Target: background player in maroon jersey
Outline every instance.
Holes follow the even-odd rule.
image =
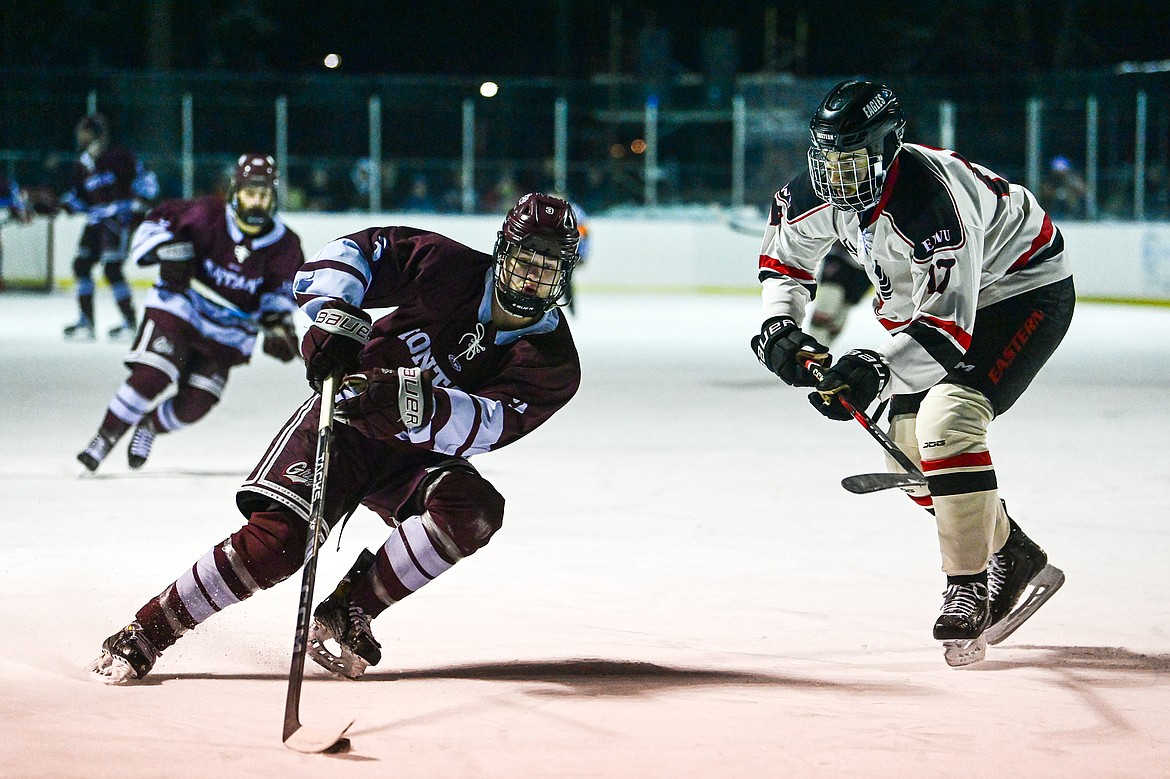
[[[80,319],[63,330],[67,338],[93,340],[95,332],[93,267],[100,263],[124,321],[109,331],[110,338],[128,338],[134,333],[137,321],[129,286],[124,277],[122,266],[126,259],[130,233],[134,228],[136,199],[153,199],[158,193],[157,181],[152,173],[144,169],[132,152],[118,145],[111,144],[108,122],[102,114],[90,114],[80,120],[75,129],[75,139],[80,156],[73,166],[71,190],[61,199],[61,207],[69,213],[85,213],[86,221],[73,265]]]
[[[432,232],[406,227],[373,227],[329,243],[297,272],[294,289],[300,306],[315,321],[300,344],[312,385],[329,375],[347,375],[340,390],[324,517],[330,528],[364,504],[394,529],[376,553],[364,551],[333,593],[316,608],[310,636],[310,656],[334,672],[356,679],[382,656],[369,621],[485,545],[502,524],[504,499],[467,458],[506,445],[531,432],[570,400],[580,384],[580,365],[568,324],[557,309],[578,256],[579,231],[570,205],[561,199],[535,193],[523,196],[506,216],[492,255],[483,253]],[[131,623],[105,641],[101,655],[89,668],[105,682],[120,683],[146,675],[162,651],[214,613],[292,575],[303,565],[320,399],[314,395],[292,415],[236,495],[246,525],[213,548],[138,611]],[[396,307],[374,324],[363,308]],[[324,645],[330,638],[341,646],[337,656]],[[404,405],[402,395],[421,402]]]
[[[296,307],[292,291],[292,278],[304,260],[299,237],[282,222],[276,212],[277,173],[271,156],[245,153],[236,163],[227,203],[214,194],[192,200],[166,201],[150,212],[135,232],[130,255],[141,266],[160,265],[160,278],[147,297],[143,324],[125,361],[132,373],[114,394],[96,435],[77,459],[93,472],[121,437],[137,424],[127,452],[131,468],[141,467],[149,457],[156,435],[180,429],[203,418],[221,398],[231,368],[249,361],[259,332],[263,331],[263,350],[286,363],[298,355],[292,317]],[[156,405],[158,398],[173,385],[176,392]]]

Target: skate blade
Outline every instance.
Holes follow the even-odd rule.
[[[950,667],[962,667],[976,663],[984,659],[986,654],[987,640],[985,634],[973,639],[957,639],[943,641],[944,651],[944,658]]]
[[[344,735],[355,720],[351,719],[341,725],[310,726],[301,725],[283,741],[284,745],[294,751],[305,753],[322,753],[335,754],[349,751],[351,743]]]
[[[330,640],[336,641],[331,631],[314,622],[310,632],[307,644],[308,655],[319,665],[336,675],[348,679],[355,680],[361,677],[368,666],[368,662],[345,647],[338,644],[340,651],[340,655],[334,653],[326,646],[325,641]]]
[[[1028,586],[1030,591],[1027,597],[1011,612],[985,632],[988,642],[994,645],[1003,641],[1020,627],[1049,599],[1056,593],[1065,581],[1065,574],[1053,565],[1049,564],[1031,579]]]
[[[91,663],[87,668],[89,672],[89,677],[92,681],[108,685],[123,685],[137,678],[133,669],[127,661],[120,657],[116,657],[103,650],[102,655]]]

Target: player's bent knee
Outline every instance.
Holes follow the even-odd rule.
[[[928,392],[919,409],[916,425],[916,437],[923,460],[935,460],[967,452],[981,452],[987,449],[986,439],[987,427],[995,416],[990,401],[979,391],[961,385],[945,383],[936,386]]]
[[[425,507],[433,523],[449,537],[462,556],[470,555],[487,544],[490,539],[502,526],[505,500],[501,494],[485,479],[473,470],[453,469],[442,474],[428,492],[425,502]]]
[[[246,524],[230,538],[247,572],[261,589],[266,589],[287,578],[300,569],[304,561],[308,529],[307,522],[289,509],[276,508],[266,511],[252,511]]]

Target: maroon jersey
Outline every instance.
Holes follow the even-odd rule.
[[[370,228],[329,243],[299,270],[295,284],[297,301],[311,318],[330,297],[368,308],[397,307],[375,323],[372,338],[361,354],[361,368],[420,367],[434,371],[436,411],[429,426],[399,438],[442,454],[464,457],[498,448],[530,432],[568,402],[580,384],[580,363],[567,323],[556,308],[522,330],[502,331],[491,323],[493,257],[435,233],[406,227]]]
[[[72,213],[86,213],[90,224],[94,224],[108,218],[130,219],[134,195],[133,186],[139,171],[138,161],[132,152],[120,146],[112,146],[105,149],[95,158],[88,152],[83,153],[73,165],[71,177],[71,190],[62,200],[62,205]]]
[[[193,325],[204,336],[249,355],[254,345],[260,315],[272,311],[293,311],[292,280],[304,259],[299,237],[276,216],[269,232],[251,237],[240,231],[226,202],[214,195],[190,200],[169,200],[154,208],[134,233],[130,256],[139,265],[161,264],[160,280],[147,296],[146,307],[166,310]]]

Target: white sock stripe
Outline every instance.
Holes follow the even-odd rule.
[[[187,379],[187,384],[192,387],[203,390],[217,398],[221,397],[226,383],[222,378],[205,376],[205,375],[193,374]]]
[[[233,593],[215,563],[214,549],[204,555],[196,564],[195,569],[199,580],[210,597],[217,610],[221,610],[235,603],[239,602],[239,598]]]
[[[456,561],[460,560],[463,556],[452,538],[434,523],[432,516],[428,512],[424,512],[420,518],[423,525],[432,543],[437,542],[448,557]],[[447,474],[442,474],[436,482]]]
[[[162,372],[167,376],[171,383],[177,382],[179,378],[179,369],[170,361],[154,352],[147,351],[143,351],[130,357],[127,362],[144,364],[156,368]]]
[[[387,606],[393,605],[396,601],[385,588],[380,579],[376,574],[371,577],[373,592],[379,600]]]
[[[241,558],[232,545],[229,539],[222,544],[221,547],[232,568],[233,572],[248,591],[253,593],[259,590],[259,586],[247,570]]]
[[[201,623],[217,611],[213,605],[207,600],[195,579],[193,567],[184,572],[175,583],[180,600],[196,623]]]
[[[149,412],[151,401],[143,397],[127,384],[123,384],[116,392],[109,405],[109,411],[120,420],[132,426],[136,424]]]
[[[156,415],[159,421],[160,429],[165,432],[170,432],[186,426],[175,414],[173,399],[169,398],[158,407]]]
[[[405,588],[413,592],[427,584],[431,580],[416,565],[408,553],[400,530],[395,530],[387,540],[384,546],[393,571],[396,576]]]
[[[451,565],[438,554],[428,534],[420,516],[412,516],[400,525],[399,532],[405,534],[405,540],[422,570],[432,578],[437,576],[449,569]]]
[[[172,631],[177,635],[182,635],[187,629],[181,623],[177,615],[168,605],[170,595],[174,590],[174,584],[167,587],[159,597],[159,601],[160,609]]]

